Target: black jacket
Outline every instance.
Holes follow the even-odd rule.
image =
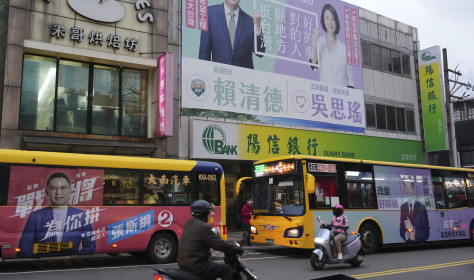
[[[203,271],[207,266],[211,256],[210,248],[224,252],[232,252],[234,249],[234,245],[221,239],[219,235],[213,232],[211,226],[207,223],[197,218],[193,217],[187,221],[183,229],[183,233],[178,248],[178,264],[180,268],[196,273]]]

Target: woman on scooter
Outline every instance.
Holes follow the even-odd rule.
[[[344,211],[344,207],[338,204],[333,207],[333,214],[334,216],[330,224],[332,227],[331,237],[334,241],[337,251],[337,259],[342,261],[342,256],[341,243],[347,239],[347,230],[349,227],[349,223],[347,217],[343,215]]]

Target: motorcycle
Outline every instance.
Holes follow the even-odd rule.
[[[258,279],[254,272],[250,269],[236,253],[225,253],[224,262],[230,265],[233,269],[233,280],[256,280]],[[184,270],[173,268],[153,268],[157,272],[154,276],[154,280],[207,280],[203,278]],[[241,245],[235,242],[236,247]]]
[[[342,254],[342,260],[337,259],[337,257],[333,257],[331,249],[335,247],[335,245],[331,237],[332,226],[321,221],[320,216],[317,220],[321,223],[320,228],[314,240],[315,248],[310,259],[311,266],[316,270],[322,270],[325,264],[331,264],[348,263],[353,267],[358,267],[363,261],[365,255],[365,251],[358,233],[354,234],[347,234],[347,239],[341,244]]]

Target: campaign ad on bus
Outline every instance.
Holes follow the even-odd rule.
[[[175,234],[177,239],[181,236],[182,228],[191,215],[188,207],[194,198],[192,187],[197,179],[188,172],[160,171],[140,172],[136,171],[113,171],[101,169],[73,168],[54,168],[30,166],[10,166],[10,174],[7,207],[0,207],[2,254],[3,258],[31,258],[76,255],[84,255],[100,253],[146,251],[150,239],[157,230],[168,230]],[[215,225],[220,225],[220,209],[218,206],[211,218]],[[144,189],[139,188],[139,178],[137,174],[143,174]],[[208,186],[218,188],[217,178]],[[220,193],[217,189],[207,193]],[[210,180],[210,176],[203,176]]]

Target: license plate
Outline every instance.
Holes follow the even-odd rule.
[[[271,245],[275,244],[274,243],[274,240],[272,239],[266,239],[266,244]]]
[[[364,257],[360,255],[358,255],[357,259],[358,257],[358,261],[363,261]]]

